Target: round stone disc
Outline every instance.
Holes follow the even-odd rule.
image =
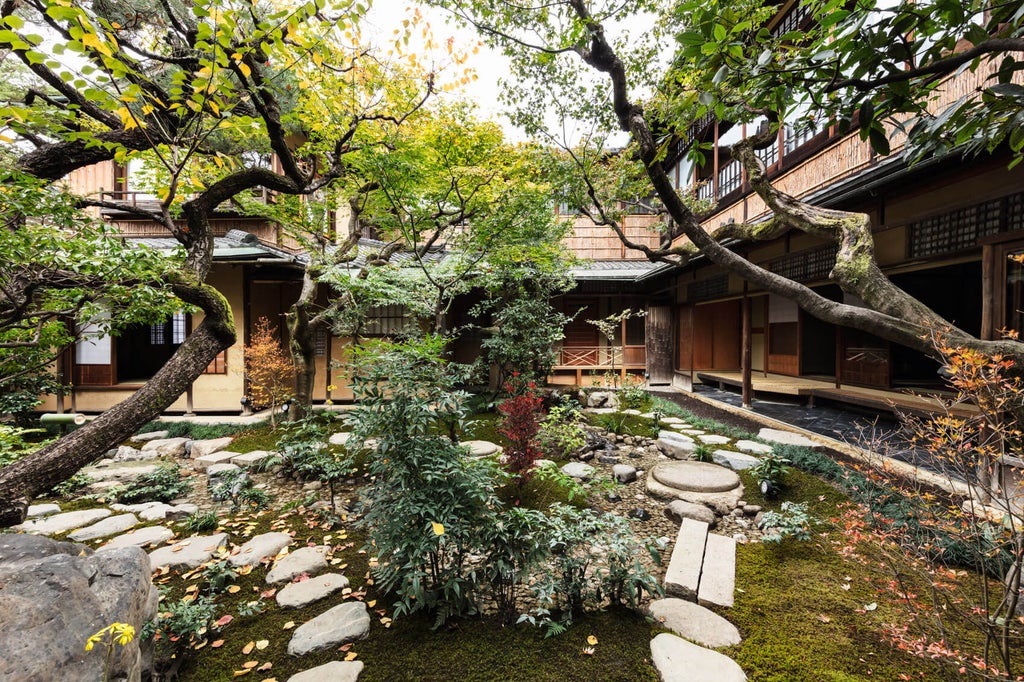
[[[695,492],[723,492],[732,490],[741,484],[739,477],[733,470],[715,464],[695,461],[668,461],[657,464],[652,471],[654,479],[666,486],[679,490]]]

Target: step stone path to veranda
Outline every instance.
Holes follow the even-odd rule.
[[[732,607],[735,587],[735,539],[708,532],[715,518],[742,508],[743,487],[734,471],[752,466],[772,448],[763,442],[740,440],[733,444],[734,450],[721,447],[713,452],[714,464],[690,460],[698,442],[715,446],[728,446],[733,439],[692,427],[680,418],[662,418],[657,444],[664,459],[648,472],[647,489],[652,496],[669,500],[667,510],[681,525],[665,577],[666,597],[649,603],[649,614],[674,632],[658,634],[650,643],[652,660],[663,682],[729,682],[747,679],[738,664],[713,649],[736,645],[742,640],[736,627],[706,606]],[[68,540],[103,542],[99,550],[133,545],[148,548],[151,564],[156,571],[195,569],[227,549],[228,534],[197,535],[174,541],[175,532],[162,524],[134,528],[144,522],[181,519],[197,512],[199,507],[184,500],[173,504],[154,502],[63,512],[57,504],[32,505],[26,522],[13,530],[46,535],[67,534]],[[275,597],[280,608],[301,608],[349,588],[349,580],[341,573],[330,571],[326,546],[292,548],[293,540],[288,533],[271,532],[255,536],[230,552],[229,563],[235,567],[258,567],[272,560],[265,577],[268,585],[282,585]],[[211,475],[250,466],[274,453],[259,451],[242,454],[227,450],[231,437],[201,441],[166,438],[166,433],[156,432],[140,436],[141,448],[122,447],[86,471],[95,478],[91,490],[101,492],[156,468],[151,459],[190,456],[194,470]],[[295,629],[287,649],[294,657],[360,640],[369,635],[370,615],[363,601],[340,602]],[[362,661],[334,661],[291,676],[287,682],[356,681],[364,668]],[[762,429],[758,440],[816,446],[812,441],[790,432]],[[471,456],[500,455],[501,447],[486,441],[464,442]],[[349,435],[341,433],[331,436],[331,443],[344,444]],[[651,418],[655,415],[626,410],[622,412]],[[301,575],[309,579],[291,582]]]

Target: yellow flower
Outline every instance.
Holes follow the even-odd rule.
[[[109,643],[111,646],[115,643],[125,646],[133,640],[135,635],[135,629],[132,625],[125,623],[115,622],[103,628],[88,638],[85,647],[85,651],[90,651],[94,648],[95,644],[103,642],[107,634],[110,634],[111,638]]]

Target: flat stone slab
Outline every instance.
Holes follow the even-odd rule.
[[[499,453],[503,450],[498,444],[484,440],[471,440],[458,443],[460,446],[469,449],[469,455],[472,457],[483,457]]]
[[[702,504],[694,503],[679,499],[675,499],[666,506],[665,511],[666,516],[680,523],[685,519],[690,519],[705,523],[712,527],[716,524],[717,518],[714,512],[708,507]]]
[[[281,550],[292,542],[292,537],[286,532],[270,532],[255,536],[242,545],[237,552],[232,554],[229,559],[229,563],[234,566],[257,565],[265,558],[276,556]]]
[[[173,545],[159,548],[149,554],[151,567],[169,566],[173,568],[185,567],[194,568],[207,561],[216,553],[218,549],[227,543],[227,533],[218,533],[207,536],[194,536],[181,540]]]
[[[640,416],[641,414],[640,410],[629,408],[631,409],[627,409],[621,410],[621,413],[636,416]]]
[[[370,617],[366,606],[363,602],[351,601],[334,607],[302,625],[296,629],[288,646],[288,653],[296,657],[318,650],[340,645],[367,637],[370,626]]]
[[[712,455],[714,463],[725,466],[737,471],[751,468],[759,463],[760,459],[751,455],[727,450],[716,450]]]
[[[332,594],[349,586],[350,582],[344,575],[336,573],[328,573],[313,577],[307,580],[288,584],[277,593],[276,600],[279,606],[286,608],[300,608]]]
[[[650,641],[652,662],[657,670],[662,682],[745,682],[747,677],[736,662],[724,655],[689,642],[675,635],[661,632]]]
[[[229,436],[218,438],[192,441],[190,452],[191,459],[196,459],[223,450],[229,446],[234,439]]]
[[[106,543],[99,549],[111,549],[132,546],[143,547],[162,543],[174,536],[174,532],[166,527],[160,526],[148,526],[117,536]]]
[[[688,436],[673,431],[663,430],[659,432],[656,444],[661,450],[670,456],[677,459],[686,459],[696,448],[696,444],[694,440]]]
[[[29,505],[27,512],[27,518],[37,518],[60,513],[61,508],[58,504],[52,503],[43,503],[45,504]]]
[[[648,472],[646,483],[646,490],[649,495],[660,499],[669,500],[678,499],[697,504],[705,505],[721,515],[729,514],[736,508],[743,495],[744,489],[742,484],[731,490],[723,492],[702,492],[681,490],[664,485],[654,478],[654,469]]]
[[[190,440],[188,438],[180,437],[175,438],[157,439],[146,442],[142,447],[142,451],[147,451],[156,450],[161,457],[183,457],[185,454],[186,443]]]
[[[265,459],[274,455],[271,451],[258,450],[247,453],[238,455],[231,458],[230,462],[241,468],[247,468]]]
[[[61,513],[46,517],[34,519],[13,527],[13,530],[23,532],[35,534],[50,535],[63,533],[92,524],[111,515],[112,510],[104,508],[83,510]]]
[[[266,576],[266,583],[277,583],[289,581],[304,573],[311,575],[319,573],[327,569],[326,553],[327,548],[322,546],[303,547],[292,552],[277,560]]]
[[[561,467],[562,473],[573,478],[584,480],[591,478],[595,472],[595,468],[587,464],[580,462],[569,462]]]
[[[820,444],[800,434],[788,431],[767,428],[763,428],[757,433],[758,438],[775,443],[793,445],[814,448],[822,447]]]
[[[698,492],[724,492],[732,490],[741,484],[738,475],[730,469],[715,464],[693,461],[664,461],[658,463],[652,470],[655,479],[665,486],[679,490]]]
[[[68,535],[69,539],[76,541],[84,541],[111,536],[125,531],[139,524],[139,519],[133,514],[128,513],[105,518],[89,526],[74,531]]]
[[[678,417],[672,416],[668,416],[666,417],[662,417],[661,422],[668,424],[678,424],[680,425],[688,423],[686,421]]]
[[[111,458],[116,461],[137,461],[150,460],[159,457],[159,453],[155,450],[145,451],[129,446],[120,445],[114,450]]]
[[[702,605],[708,604],[732,608],[734,604],[736,541],[730,537],[708,533],[697,599],[698,603]]]
[[[132,436],[131,440],[137,442],[143,442],[167,438],[169,432],[166,430],[158,430]]]
[[[332,445],[346,445],[351,436],[350,432],[339,432],[333,434],[329,437],[328,442]]]
[[[618,408],[612,407],[588,407],[583,409],[584,411],[591,414],[614,414],[619,412]]]
[[[674,598],[666,598],[652,601],[648,608],[651,617],[683,638],[706,647],[717,648],[738,645],[742,641],[738,629],[726,619],[704,607],[686,600]]]
[[[773,447],[769,445],[749,440],[740,440],[735,443],[735,447],[739,450],[745,453],[757,455],[762,455],[772,453]]]
[[[239,456],[241,453],[230,451],[222,450],[215,453],[201,456],[193,459],[192,465],[194,469],[201,471],[206,471],[211,466],[226,463],[230,463],[233,457]]]
[[[333,661],[299,673],[289,677],[287,682],[356,682],[364,667],[363,661]]]
[[[701,572],[708,533],[709,524],[688,518],[683,518],[664,579],[666,595],[672,596],[696,602],[701,576]]]
[[[230,471],[235,471],[241,469],[238,465],[228,462],[224,462],[222,463],[214,464],[207,467],[206,474],[210,477],[214,477],[220,474]]]
[[[700,435],[705,433],[705,431],[699,429],[689,428],[679,428],[680,432],[688,435],[695,436]]]
[[[107,464],[99,464],[81,469],[81,473],[89,476],[95,481],[108,481],[125,482],[133,480],[143,475],[153,473],[159,468],[159,464],[152,464],[144,461],[132,462],[111,462]]]
[[[722,445],[727,444],[732,440],[725,436],[714,434],[702,434],[697,436],[697,439],[706,444],[717,445]]]

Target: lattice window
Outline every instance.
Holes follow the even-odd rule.
[[[719,169],[718,188],[718,196],[721,197],[739,188],[742,180],[742,166],[738,160],[732,160]]]
[[[709,179],[696,186],[696,197],[701,200],[715,200],[713,183]]]
[[[401,333],[407,330],[414,322],[407,308],[401,305],[383,305],[370,308],[367,319],[362,329],[363,335],[376,335],[387,336]]]
[[[1006,207],[1007,214],[1006,219],[1006,231],[1011,231],[1024,230],[1024,193],[1020,193],[1011,195],[1007,198]]]
[[[772,165],[778,161],[778,145],[777,141],[773,141],[770,145],[764,148],[755,150],[755,154],[762,162],[767,167]]]
[[[328,341],[329,338],[327,329],[321,326],[316,329],[315,337],[314,341],[315,345],[315,355],[318,357],[326,357]]]
[[[836,245],[828,245],[818,248],[784,256],[771,260],[767,265],[767,269],[780,275],[796,281],[813,281],[827,278],[835,263],[838,249]]]
[[[977,245],[979,238],[998,233],[1002,223],[1002,200],[993,200],[941,214],[910,224],[909,229],[909,255],[913,258],[926,257],[974,249]]]
[[[788,32],[798,30],[809,15],[809,9],[802,3],[798,2],[780,21],[772,31],[773,36],[778,37]]]
[[[721,274],[701,281],[690,283],[687,288],[687,297],[689,303],[697,302],[711,299],[728,293],[728,274]]]

